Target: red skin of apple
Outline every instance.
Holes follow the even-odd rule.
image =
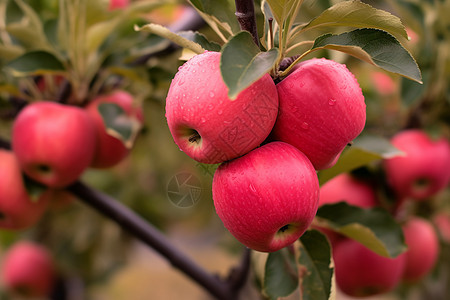
[[[265,75],[239,94],[235,100],[230,100],[227,95],[228,90],[221,76],[220,69],[220,52],[206,52],[193,57],[181,67],[175,76],[171,84],[166,101],[166,116],[169,128],[176,144],[190,157],[199,162],[212,164],[230,160],[246,153],[260,145],[268,136],[275,122],[278,111],[278,98],[275,84],[269,75]]]
[[[212,187],[215,210],[225,226],[235,238],[248,247],[257,251],[268,252],[276,251],[293,243],[302,235],[311,223],[317,211],[319,190],[318,178],[312,165],[305,155],[291,145],[281,142],[272,142],[255,149],[243,156],[219,166],[214,176]]]
[[[122,141],[117,138],[110,135],[106,132],[106,128],[103,119],[98,110],[98,106],[103,103],[113,103],[119,105],[125,112],[128,116],[137,118],[142,124],[144,118],[142,108],[134,106],[134,100],[132,95],[124,91],[119,90],[110,94],[97,97],[86,107],[86,110],[93,119],[96,125],[97,143],[94,158],[91,164],[91,167],[96,168],[109,168],[115,166],[129,154],[130,149],[126,148]]]
[[[431,272],[437,261],[439,253],[439,242],[437,234],[434,228],[430,222],[424,219],[417,217],[413,217],[406,222],[403,226],[403,230],[405,238],[405,242],[409,249],[405,252],[406,258],[406,263],[403,275],[403,280],[412,283],[418,282]]]
[[[298,148],[310,159],[316,170],[326,169],[333,166],[348,143],[357,137],[362,131],[365,125],[366,117],[366,107],[361,89],[354,75],[342,64],[322,58],[308,60],[298,64],[290,74],[277,85],[277,89],[279,97],[279,114],[270,139],[286,142]]]
[[[0,228],[11,230],[22,230],[30,227],[37,223],[48,207],[49,198],[45,194],[41,195],[37,201],[32,201],[27,192],[24,185],[23,178],[20,167],[16,157],[13,152],[6,150],[0,149],[0,213],[2,216],[0,219]]]
[[[46,248],[31,242],[21,241],[13,245],[4,256],[1,270],[2,280],[8,291],[29,297],[44,297],[49,295],[53,286],[55,279],[55,269],[53,261],[50,254]]]
[[[423,131],[414,129],[400,132],[391,139],[392,144],[399,149],[403,151],[407,155],[392,158],[384,161],[384,166],[388,182],[400,199],[408,198],[420,201],[432,196],[436,194],[448,185],[450,178],[450,143],[444,138],[434,141]]]
[[[442,213],[437,213],[433,218],[433,222],[438,230],[440,236],[444,242],[449,243],[450,243],[450,214],[445,212],[440,212]]]
[[[347,173],[343,173],[333,178],[320,187],[319,207],[326,204],[334,204],[343,201],[351,205],[363,208],[371,208],[377,206],[377,198],[374,189],[368,184],[354,177]],[[334,244],[338,241],[343,238],[343,236],[331,230],[318,226],[314,227],[326,235],[332,244]]]
[[[87,167],[91,164],[94,154],[96,143],[95,127],[93,122],[85,110],[80,108],[47,101],[39,101],[28,105],[19,114],[13,124],[12,137],[12,147],[24,172],[37,181],[50,187],[59,188],[67,186],[77,180]]]
[[[401,281],[405,263],[405,255],[401,254],[395,258],[388,258],[381,256],[370,250],[361,244],[351,239],[344,239],[335,245],[333,252],[335,267],[336,282],[341,291],[348,295],[355,297],[362,297],[375,295],[385,293],[394,289]]]
[[[130,1],[131,0],[110,0],[109,5],[109,9],[110,11],[118,9],[123,9],[127,7],[129,5]]]

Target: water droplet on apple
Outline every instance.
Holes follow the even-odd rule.
[[[209,104],[208,107],[209,110],[212,110],[214,106],[211,104]]]
[[[301,125],[302,128],[306,130],[309,129],[309,124],[307,122],[303,122]]]
[[[201,119],[201,123],[203,124],[206,123],[206,120],[203,116]]]
[[[185,82],[183,78],[181,78],[178,83],[178,86],[182,86],[184,83]]]
[[[334,98],[330,99],[328,103],[330,106],[334,106],[336,103],[336,99],[332,99]]]
[[[249,187],[252,192],[255,193],[257,192],[255,187],[251,184],[250,183]]]
[[[214,92],[211,91],[209,94],[210,98],[213,98],[215,96]]]
[[[217,114],[218,112],[218,115],[222,115],[223,111],[222,110],[218,110]]]

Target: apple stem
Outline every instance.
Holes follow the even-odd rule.
[[[232,270],[227,280],[223,280],[217,276],[210,274],[173,246],[167,238],[158,230],[145,220],[140,217],[134,212],[113,198],[107,195],[93,189],[81,182],[76,182],[66,189],[75,195],[82,201],[93,208],[106,217],[115,222],[124,230],[133,236],[154,249],[168,260],[170,261],[173,266],[181,271],[202,286],[209,292],[218,299],[229,300],[236,299],[240,289],[245,281],[248,273],[250,261],[248,249],[244,254],[240,267]]]
[[[236,10],[235,14],[240,25],[241,30],[247,31],[251,34],[256,45],[259,47],[259,39],[257,31],[256,18],[254,8],[254,4],[253,0],[235,0]]]

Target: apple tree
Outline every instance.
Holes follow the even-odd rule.
[[[388,0],[384,1],[241,0],[131,1],[44,0],[40,1],[10,0],[0,2],[0,213],[1,295],[64,299],[93,297],[101,285],[114,289],[114,276],[121,273],[136,252],[136,240],[169,261],[170,265],[216,299],[337,299],[388,294],[402,299],[415,295],[445,300],[448,293],[450,209],[448,184],[450,180],[449,105],[449,1]],[[196,236],[214,235],[214,249],[233,257],[233,267],[219,277],[180,248],[170,232],[184,226]],[[139,299],[138,293],[130,288],[124,299]],[[163,276],[152,281],[140,286],[163,284]],[[146,298],[159,297],[147,292]]]

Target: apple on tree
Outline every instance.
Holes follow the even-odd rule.
[[[384,166],[388,183],[392,188],[400,199],[411,198],[417,200],[423,200],[434,195],[447,186],[450,180],[450,143],[444,138],[434,141],[422,130],[412,129],[399,132],[390,139],[393,145],[405,153],[405,155],[384,160]]]
[[[1,268],[1,280],[7,291],[20,296],[34,299],[49,296],[53,287],[55,280],[55,267],[51,255],[46,248],[34,243],[26,241],[20,241],[15,244],[5,253]]]
[[[313,59],[302,62],[295,66],[293,71],[277,85],[279,100],[279,114],[269,139],[286,142],[296,147],[310,159],[316,170],[326,169],[333,166],[346,146],[361,133],[365,125],[366,117],[366,107],[361,89],[354,75],[342,64],[324,58],[320,59]]]
[[[335,244],[333,250],[333,256],[335,267],[336,282],[340,290],[346,294],[355,297],[364,297],[371,296],[388,292],[394,289],[401,281],[406,259],[404,253],[394,258],[389,258],[381,256],[370,250],[358,242],[354,240],[346,238]]]
[[[170,86],[166,100],[166,116],[168,125],[175,142],[183,152],[195,160],[204,163],[214,164],[233,159],[246,153],[260,145],[269,134],[275,122],[278,111],[278,97],[276,87],[271,77],[266,74],[240,93],[235,100],[231,100],[227,94],[228,90],[222,78],[220,68],[220,60],[221,54],[217,52],[205,52],[192,58],[180,67]]]
[[[35,180],[50,187],[64,187],[74,182],[92,162],[96,144],[95,128],[93,122],[85,110],[74,106],[60,104],[55,102],[43,101],[37,101],[26,106],[19,114],[14,122],[12,132],[12,148],[17,157],[20,164],[25,173]]]
[[[103,119],[99,111],[99,106],[104,103],[108,103],[117,104],[126,114],[129,118],[133,118],[142,125],[144,119],[143,114],[142,107],[135,106],[133,96],[127,92],[121,90],[117,90],[109,94],[100,96],[94,99],[87,105],[86,110],[94,121],[96,129],[97,139],[95,154],[90,166],[94,168],[108,168],[114,166],[124,159],[129,154],[130,150],[120,139],[108,133]]]
[[[439,242],[437,234],[434,228],[430,222],[424,219],[417,217],[412,217],[403,226],[403,230],[405,238],[405,242],[409,249],[405,252],[406,258],[406,262],[403,274],[403,279],[404,281],[413,283],[418,282],[431,272],[437,261],[439,253]]]
[[[276,251],[293,243],[304,233],[311,223],[317,211],[318,203],[319,187],[317,175],[312,165],[305,155],[291,145],[281,142],[271,142],[253,150],[240,157],[220,165],[214,175],[212,187],[214,204],[217,213],[224,225],[236,239],[248,247],[257,251],[268,252]]]
[[[32,200],[26,190],[21,169],[16,157],[13,152],[6,150],[0,149],[0,223],[0,228],[11,230],[20,230],[28,228],[38,222],[48,207],[49,199],[47,191],[40,195],[38,199]]]

